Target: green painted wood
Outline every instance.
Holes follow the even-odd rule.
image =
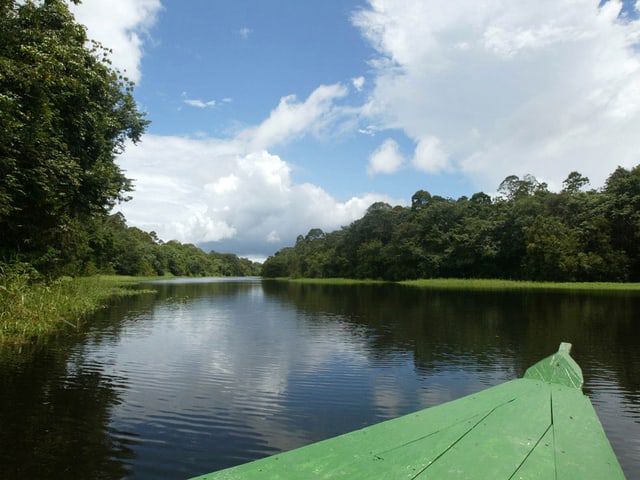
[[[558,352],[538,362],[529,368],[525,373],[524,378],[538,379],[548,382],[561,384],[581,390],[583,383],[583,377],[581,368],[570,355],[571,343],[562,342],[560,346]]]
[[[623,474],[590,401],[581,392],[582,372],[569,354],[570,344],[562,344],[557,353],[539,362],[528,370],[524,377],[463,398],[294,450],[221,471],[201,476],[196,480],[307,479],[492,479],[584,479],[591,478],[624,479]]]
[[[512,384],[514,390],[518,388],[517,397],[512,401],[498,406],[471,431],[463,437],[444,455],[425,470],[424,474],[416,478],[479,479],[477,478],[496,479],[510,478],[527,459],[531,451],[548,430],[551,424],[551,411],[549,407],[549,393],[544,385],[531,381],[523,381]],[[526,418],[526,422],[513,420]]]
[[[552,480],[556,480],[555,448],[553,430],[550,426],[544,435],[539,440],[523,463],[514,473],[511,478],[521,480],[543,480],[547,479]]]
[[[622,470],[593,407],[589,399],[581,393],[577,394],[572,390],[556,386],[552,386],[555,451],[556,455],[556,466],[559,478],[570,479],[600,478],[604,479],[625,478]]]

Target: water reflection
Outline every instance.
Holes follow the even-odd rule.
[[[362,285],[346,286],[264,283],[265,292],[284,301],[294,302],[299,310],[308,314],[327,312],[343,316],[354,325],[363,325],[373,330],[366,334],[374,356],[408,349],[414,351],[417,368],[429,369],[440,364],[462,363],[477,365],[504,363],[510,374],[519,376],[542,355],[555,350],[562,339],[574,342],[574,356],[589,364],[595,357],[619,366],[620,380],[632,391],[640,390],[640,360],[636,349],[627,347],[640,345],[640,323],[636,320],[640,305],[640,295],[627,293],[597,294],[545,292],[494,292],[431,290],[391,285]]]
[[[53,348],[45,351],[1,352],[0,361],[0,477],[9,479],[32,478],[60,478],[63,473],[70,478],[122,478],[127,473],[123,460],[133,456],[133,451],[128,444],[115,437],[109,424],[111,407],[120,402],[119,389],[114,383],[114,379],[104,375],[99,366],[68,360],[69,352],[63,348]]]
[[[4,348],[0,356],[0,478],[185,478],[292,448],[471,393],[521,375],[530,364],[555,350],[562,339],[572,341],[588,382],[584,389],[591,396],[629,479],[640,473],[640,387],[636,373],[640,370],[640,331],[636,320],[640,299],[637,295],[604,295],[430,291],[390,285],[356,286],[301,285],[251,280],[154,283],[157,295],[134,298],[96,317],[85,334],[20,353]]]

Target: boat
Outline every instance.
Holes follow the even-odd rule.
[[[581,479],[625,479],[624,474],[589,398],[582,393],[583,379],[581,368],[570,355],[571,344],[562,342],[557,352],[530,367],[522,377],[462,398],[293,450],[197,477],[192,480],[311,479],[404,479],[408,480],[443,479]]]

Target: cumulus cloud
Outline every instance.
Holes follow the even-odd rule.
[[[391,139],[387,139],[382,143],[378,149],[373,152],[369,159],[369,163],[367,171],[371,175],[380,174],[378,173],[389,174],[394,173],[400,169],[404,162],[404,158],[400,152],[399,146],[395,140]]]
[[[438,173],[449,169],[450,165],[448,156],[441,148],[439,139],[431,136],[427,136],[418,140],[417,144],[412,162],[416,169],[422,171],[430,173]]]
[[[92,0],[83,2],[78,5],[70,4],[70,9],[74,14],[77,21],[87,27],[89,38],[101,42],[104,46],[113,50],[111,58],[115,66],[119,69],[134,82],[139,82],[141,78],[140,64],[143,53],[143,41],[156,21],[156,16],[162,7],[160,0]]]
[[[267,119],[257,126],[246,128],[230,139],[192,138],[171,136],[145,135],[137,146],[130,145],[118,161],[128,177],[134,179],[135,189],[133,200],[120,206],[129,222],[147,231],[154,231],[165,241],[172,239],[192,243],[216,242],[212,246],[219,251],[230,251],[244,255],[264,258],[284,246],[292,244],[297,236],[315,227],[331,231],[360,218],[371,204],[379,201],[400,203],[384,195],[366,194],[343,201],[336,199],[319,186],[307,183],[295,183],[291,177],[292,167],[277,155],[268,151],[267,147],[314,132],[319,124],[328,125],[335,109],[334,101],[344,94],[341,86],[321,86],[302,102],[286,96]]]
[[[163,240],[176,239],[183,242],[198,243],[237,239],[240,234],[244,251],[237,253],[267,256],[283,246],[292,244],[297,235],[316,227],[331,231],[360,217],[371,204],[377,201],[394,202],[389,197],[378,195],[365,195],[344,201],[335,199],[320,187],[307,183],[297,184],[292,181],[290,166],[278,156],[263,150],[247,153],[234,142],[207,139],[146,135],[140,145],[129,148],[119,160],[120,165],[135,182],[136,188],[133,200],[120,207],[130,223],[148,231],[154,230]]]
[[[375,73],[370,101],[362,110],[382,128],[400,129],[417,144],[412,166],[426,172],[455,171],[468,175],[480,188],[491,191],[506,175],[531,173],[558,188],[569,172],[576,170],[591,178],[593,185],[599,185],[619,165],[630,167],[638,163],[637,140],[640,136],[640,20],[633,16],[621,17],[622,2],[611,0],[600,6],[600,0],[504,0],[443,2],[436,0],[369,0],[369,7],[354,13],[353,22],[379,54],[371,61]]]
[[[279,104],[270,114],[269,118],[256,127],[245,130],[239,135],[249,146],[251,150],[267,149],[273,146],[282,144],[309,133],[319,134],[329,125],[334,122],[338,116],[342,115],[342,109],[335,106],[335,101],[347,95],[348,91],[342,84],[320,85],[305,101],[300,102],[295,95],[286,96],[281,99]]]

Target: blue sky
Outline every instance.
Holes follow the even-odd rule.
[[[452,199],[482,191],[493,194],[505,176],[532,174],[555,190],[573,169],[591,178],[591,186],[598,189],[618,165],[630,167],[640,163],[637,146],[640,135],[640,24],[636,2],[585,0],[504,0],[443,2],[438,0],[309,0],[87,0],[73,11],[92,37],[113,49],[113,62],[136,82],[135,98],[152,122],[140,145],[130,145],[117,161],[137,185],[132,200],[120,207],[131,225],[156,232],[165,241],[174,239],[257,259],[265,258],[316,226],[330,232],[361,217],[370,203],[408,204],[413,193],[421,188]]]

